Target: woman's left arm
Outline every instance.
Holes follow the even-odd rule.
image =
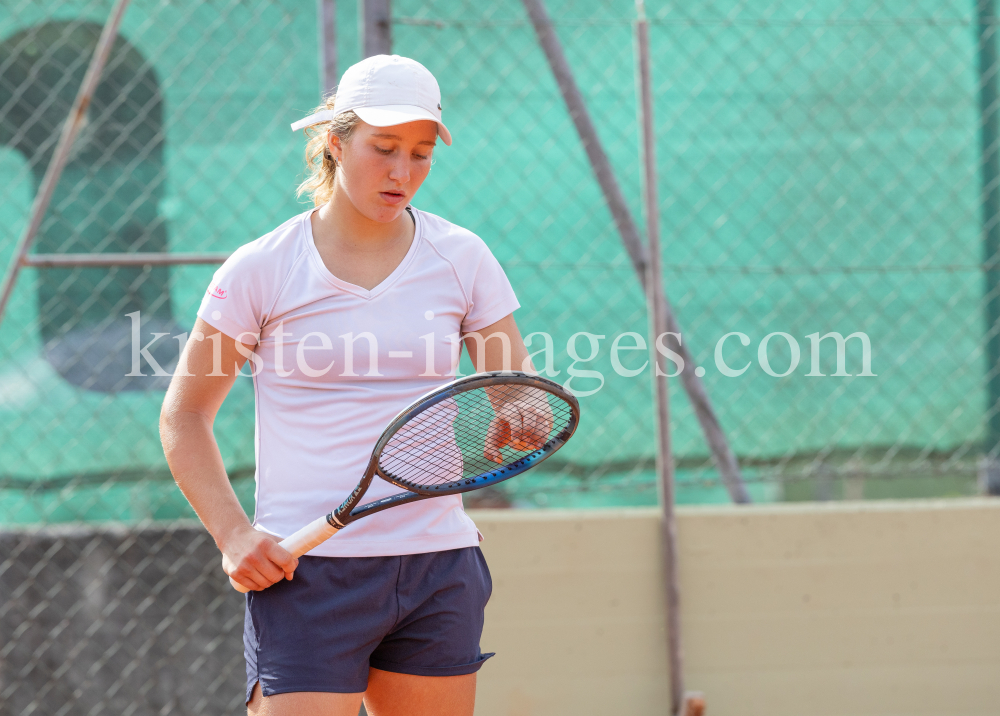
[[[463,339],[476,372],[507,371],[521,371],[529,373],[535,372],[512,313],[502,319],[482,329],[464,334]]]

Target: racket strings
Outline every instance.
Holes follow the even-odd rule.
[[[384,451],[381,467],[397,480],[421,487],[442,486],[505,467],[485,458],[484,453],[490,439],[489,430],[496,416],[492,408],[473,401],[459,399],[458,403],[464,403],[456,415],[455,406],[444,406],[427,419],[413,426],[391,446],[396,450]],[[547,434],[535,435],[536,440],[531,449],[545,445]],[[514,462],[529,449],[507,455],[506,463]],[[518,408],[523,411],[526,407],[523,401]],[[495,453],[495,457],[503,462],[503,456]]]
[[[385,475],[404,487],[435,488],[457,487],[471,478],[506,470],[534,451],[549,448],[572,425],[573,413],[571,406],[562,399],[539,388],[517,384],[474,388],[457,394],[417,414],[390,438],[379,456],[379,467]]]

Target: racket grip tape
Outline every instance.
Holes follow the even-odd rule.
[[[280,542],[280,546],[297,558],[302,556],[334,535],[340,528],[333,525],[328,521],[328,517],[324,516],[305,526]],[[245,593],[251,590],[230,577],[230,583],[238,592]]]

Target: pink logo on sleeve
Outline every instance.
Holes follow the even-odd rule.
[[[218,286],[214,286],[207,292],[212,296],[221,299],[225,299],[227,296],[227,291],[223,289]]]

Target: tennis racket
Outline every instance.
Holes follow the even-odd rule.
[[[375,445],[365,473],[355,489],[338,508],[281,541],[279,545],[298,558],[328,539],[350,523],[392,507],[434,497],[472,491],[495,485],[522,473],[544,461],[566,443],[578,425],[580,411],[577,399],[560,385],[544,378],[519,372],[489,372],[461,378],[428,393],[400,412],[385,430]],[[376,475],[404,491],[361,505],[361,501]],[[232,586],[242,593],[250,590],[231,578]]]

